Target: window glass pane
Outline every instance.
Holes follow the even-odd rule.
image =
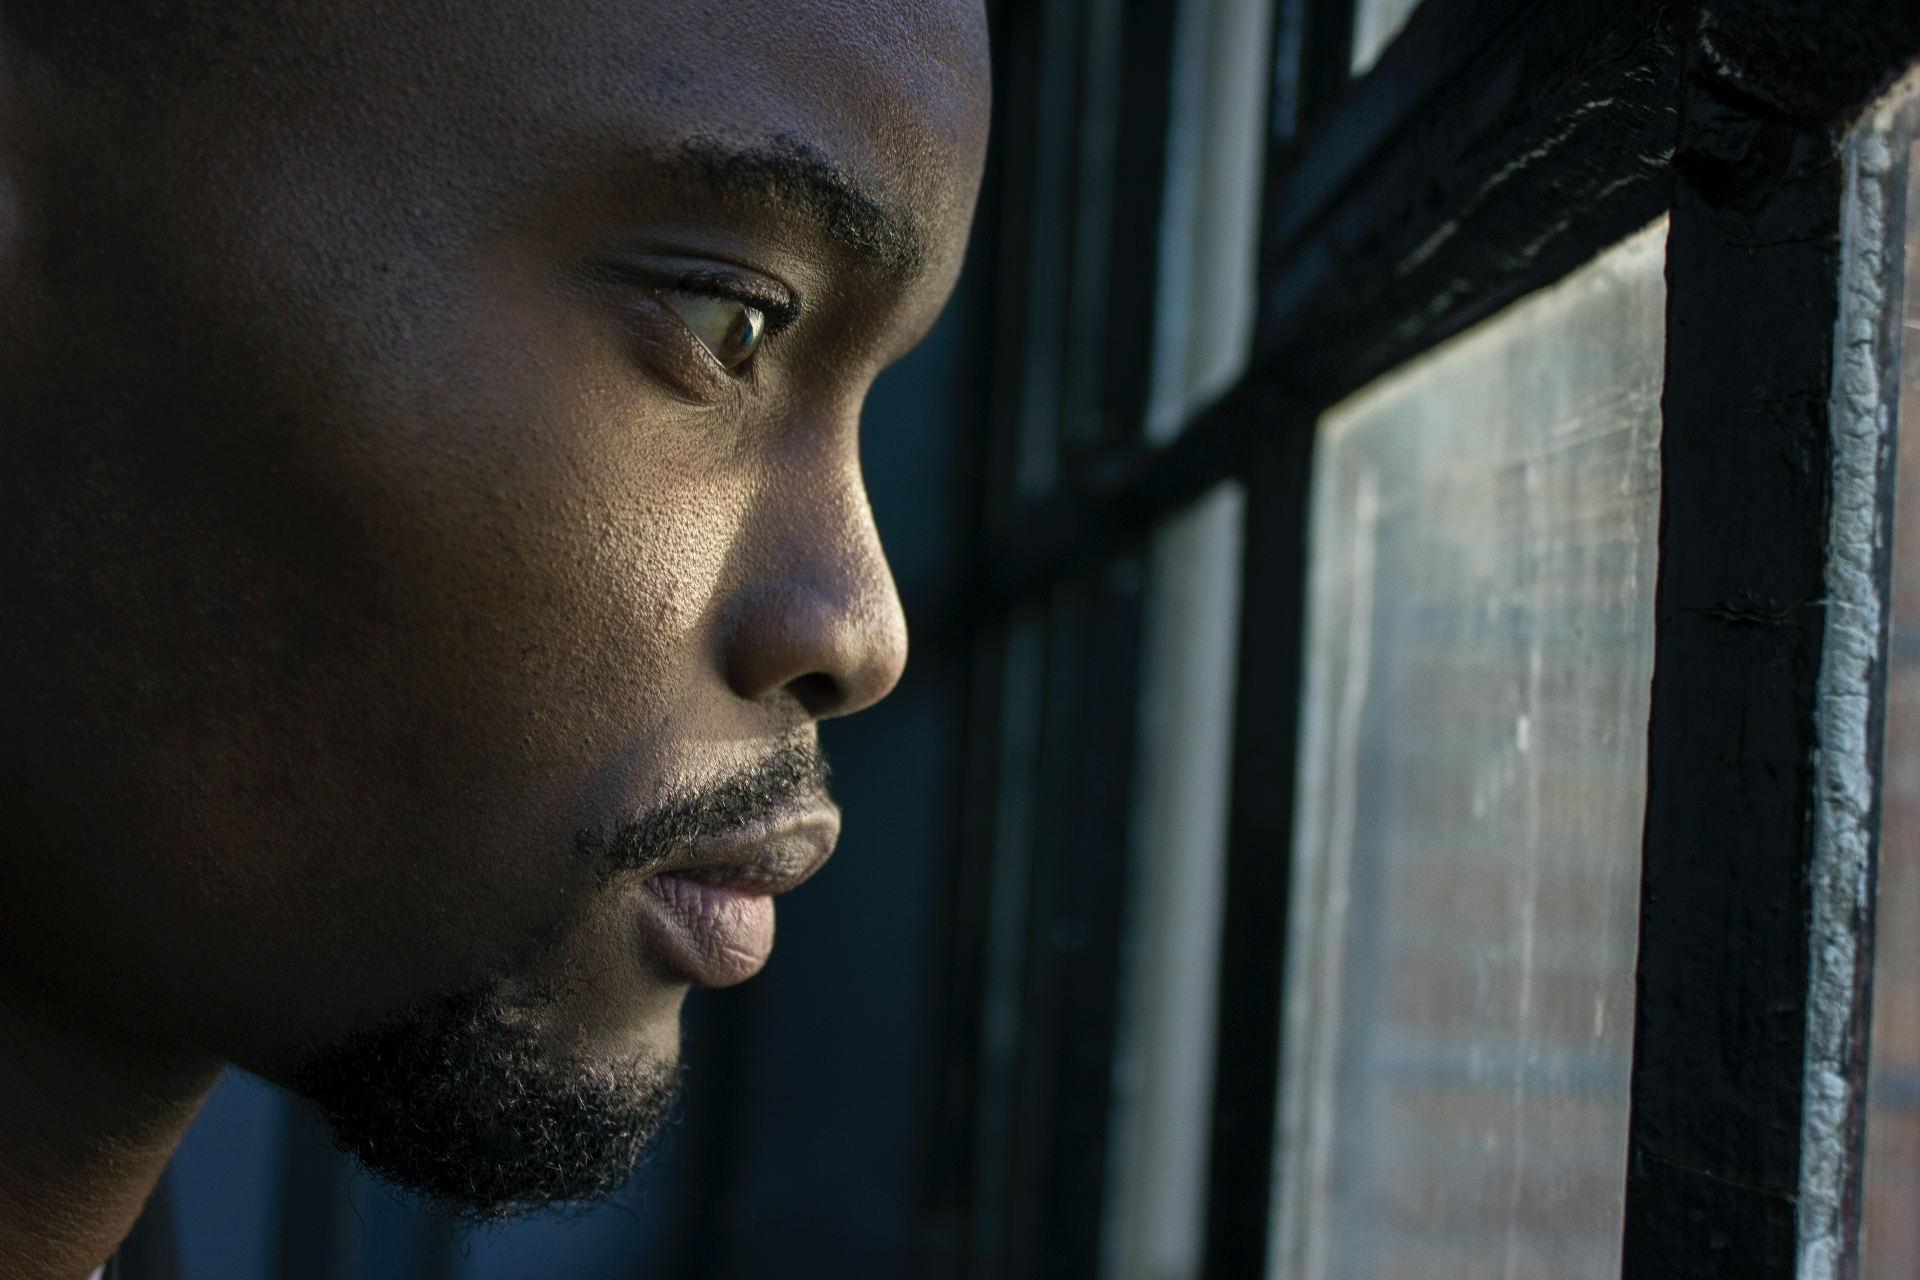
[[[1358,0],[1355,9],[1355,23],[1352,53],[1352,74],[1357,77],[1371,68],[1388,45],[1399,32],[1418,5],[1420,0]]]
[[[1179,0],[1170,92],[1166,164],[1161,220],[1151,391],[1144,434],[1156,445],[1177,437],[1193,413],[1227,390],[1244,370],[1253,332],[1257,270],[1257,238],[1265,146],[1273,0]]]
[[[1289,1280],[1449,1277],[1618,1277],[1626,1152],[1635,952],[1659,500],[1658,452],[1664,341],[1664,224],[1658,224],[1355,396],[1322,419],[1315,463],[1307,675],[1296,831],[1272,1276]]]
[[[1245,496],[1240,484],[1228,481],[1155,534],[1149,568],[1130,893],[1114,1076],[1114,1107],[1102,1276],[1109,1280],[1190,1280],[1200,1274],[1204,1233],[1226,848]]]
[[[1890,170],[1887,182],[1895,216],[1905,196],[1905,296],[1887,298],[1889,328],[1904,318],[1898,415],[1901,441],[1897,462],[1887,700],[1873,984],[1860,1276],[1865,1280],[1910,1280],[1920,1273],[1920,426],[1920,341],[1911,340],[1920,327],[1920,217],[1919,164],[1913,164],[1915,97],[1910,90],[1900,105],[1866,124],[1881,136],[1864,140],[1869,163],[1883,154]],[[1875,229],[1849,226],[1849,249],[1855,236]]]

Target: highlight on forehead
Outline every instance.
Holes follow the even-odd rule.
[[[665,166],[689,172],[722,198],[761,200],[790,209],[818,223],[828,236],[896,282],[909,283],[924,273],[928,258],[928,233],[913,216],[881,201],[858,180],[805,141],[778,134],[766,143],[746,147],[711,138],[692,138],[683,143],[677,155],[662,159]]]

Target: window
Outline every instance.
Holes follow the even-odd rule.
[[[1898,346],[1881,293],[1860,286],[1907,197],[1869,144],[1908,146],[1904,107],[1869,108],[1920,55],[1920,16],[1857,4],[1563,6],[1516,0],[1278,0],[1266,21],[1267,143],[1254,331],[1246,362],[1191,376],[1231,292],[1195,293],[1231,232],[1195,244],[1192,227],[1223,200],[1196,156],[1228,152],[1242,110],[1192,88],[1201,38],[1238,4],[1046,2],[1011,7],[995,416],[985,448],[969,820],[954,884],[957,1015],[935,1091],[949,1102],[927,1148],[936,1176],[934,1274],[986,1277],[1823,1276],[1849,1273],[1865,1186],[1865,1267],[1895,1267],[1920,1168],[1906,1128],[1903,1001],[1902,914],[1884,907],[1902,875],[1902,634],[1880,649],[1891,518],[1892,410],[1861,392],[1847,361]],[[1876,847],[1882,874],[1878,978],[1866,916]],[[1036,418],[1032,388],[1080,387]],[[1204,1161],[1205,1187],[1150,1190]],[[1876,737],[1886,706],[1885,806]]]

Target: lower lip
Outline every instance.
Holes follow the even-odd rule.
[[[657,875],[645,883],[651,901],[654,942],[662,959],[683,976],[705,987],[727,987],[744,981],[759,972],[770,956],[774,939],[774,905],[771,895],[704,883],[681,875]]]

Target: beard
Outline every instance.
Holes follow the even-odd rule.
[[[470,990],[444,992],[341,1040],[299,1055],[292,1070],[293,1088],[323,1112],[335,1142],[371,1176],[412,1196],[430,1210],[469,1223],[487,1223],[559,1208],[582,1207],[620,1189],[664,1129],[680,1086],[680,1063],[641,1056],[616,1064],[590,1063],[560,1050],[538,1031],[558,997],[521,979],[498,977]],[[794,801],[825,792],[828,766],[811,738],[796,738],[759,764],[694,794],[674,799],[610,833],[582,832],[576,850],[598,866],[603,883],[625,873],[646,872],[695,841],[756,824]]]
[[[432,1211],[462,1221],[486,1223],[598,1200],[618,1190],[663,1128],[678,1087],[679,1064],[638,1058],[618,1065],[589,1064],[559,1053],[537,1032],[538,1019],[526,1000],[510,999],[495,982],[478,991],[448,994],[299,1059],[293,1071],[293,1087],[323,1111],[335,1143],[378,1180],[400,1188]]]

